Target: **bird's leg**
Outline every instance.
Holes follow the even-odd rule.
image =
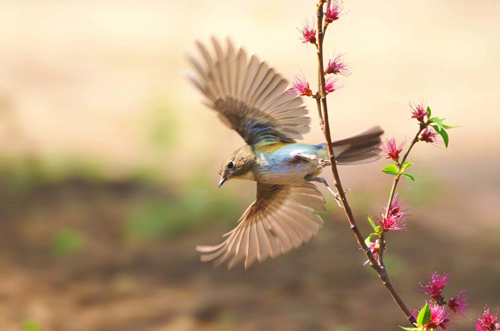
[[[326,186],[329,191],[334,197],[337,203],[340,208],[343,208],[339,194],[335,193],[330,187],[327,182],[325,178],[321,177],[314,177],[310,175],[306,175],[304,179],[307,181],[315,181],[321,183],[322,183]]]
[[[319,160],[319,165],[323,168],[327,166],[330,166],[331,164],[329,160],[325,159],[319,159],[318,162]]]

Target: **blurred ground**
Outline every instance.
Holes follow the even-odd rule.
[[[324,229],[308,244],[280,258],[255,265],[249,270],[216,268],[198,261],[195,244],[216,244],[254,198],[254,184],[234,181],[217,190],[217,171],[222,160],[242,143],[238,136],[221,125],[182,76],[188,68],[183,54],[194,51],[193,41],[227,36],[268,62],[289,78],[301,71],[313,82],[315,50],[299,43],[297,28],[314,17],[314,6],[305,1],[249,1],[236,4],[232,1],[28,1],[2,1],[0,5],[0,216],[0,330],[363,330],[394,330],[405,321],[371,269],[361,267],[363,260],[340,210],[330,199]],[[416,290],[428,271],[452,272],[449,296],[466,287],[472,304],[465,320],[454,320],[454,330],[469,330],[485,304],[500,307],[499,261],[500,231],[500,163],[498,143],[500,51],[500,3],[491,1],[381,1],[344,2],[348,13],[328,33],[327,52],[345,52],[354,74],[341,80],[345,87],[329,101],[335,114],[334,135],[339,138],[378,123],[399,141],[414,134],[416,124],[409,120],[408,102],[424,97],[435,113],[461,128],[451,131],[451,147],[417,145],[413,154],[415,183],[403,181],[399,192],[411,210],[407,233],[390,234],[387,262],[394,283],[412,309],[421,306],[425,297]],[[341,170],[359,221],[366,212],[376,216],[389,193],[390,177],[380,174],[384,161]],[[322,141],[316,120],[306,142]]]
[[[38,185],[22,192],[4,192],[13,184],[4,178],[2,182],[2,229],[0,233],[2,276],[0,307],[5,330],[19,330],[22,323],[35,322],[45,330],[234,330],[278,329],[283,330],[371,330],[377,325],[377,329],[390,330],[405,322],[370,268],[361,266],[363,260],[337,206],[329,205],[325,226],[317,237],[301,248],[277,259],[258,264],[247,271],[237,268],[228,272],[224,268],[200,263],[194,248],[195,244],[217,242],[221,234],[233,226],[228,221],[239,214],[220,197],[202,207],[192,200],[188,204],[193,210],[168,203],[179,199],[168,187],[156,188],[133,182],[105,182],[74,179]],[[499,250],[498,227],[489,229],[466,226],[467,216],[458,206],[460,202],[449,197],[452,190],[439,191],[439,203],[431,201],[436,197],[412,196],[412,214],[407,233],[391,234],[387,262],[397,288],[412,307],[418,307],[425,297],[416,290],[428,271],[452,272],[453,278],[447,293],[451,295],[463,288],[467,288],[473,308],[466,316],[473,318],[478,315],[484,303],[497,304],[499,295],[498,278],[500,266],[495,253]],[[352,192],[353,204],[361,210],[370,210],[364,192]],[[454,319],[455,330],[471,330],[468,320]],[[206,198],[214,194],[207,188],[200,187]],[[177,216],[192,224],[178,224]],[[419,202],[425,203],[427,207],[418,207]]]

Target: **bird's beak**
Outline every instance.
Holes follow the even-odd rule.
[[[222,177],[220,181],[219,180],[218,188],[220,188],[227,179],[228,178]]]

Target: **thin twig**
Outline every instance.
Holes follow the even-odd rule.
[[[324,129],[324,121],[323,116],[321,110],[321,103],[320,98],[316,98],[316,101],[318,110],[318,114],[320,121],[320,127],[323,132]],[[321,84],[322,83],[318,82],[318,85],[321,86]]]
[[[419,137],[421,133],[428,125],[428,123],[421,123],[418,131],[408,149],[404,155],[401,161],[397,163],[398,173],[401,171],[401,166],[405,163],[410,152],[415,144],[419,141]],[[399,174],[394,178],[389,197],[384,218],[387,218],[396,193],[396,190],[401,174]],[[383,261],[383,254],[385,246],[385,232],[380,237],[379,261],[381,268],[386,269]]]
[[[328,154],[336,187],[344,210],[352,231],[358,244],[370,262],[371,267],[375,270],[381,280],[390,293],[396,303],[403,312],[408,320],[412,325],[416,325],[416,320],[399,295],[390,281],[385,269],[381,268],[377,261],[365,243],[362,235],[357,225],[350,206],[348,202],[343,188],[341,182],[332,145],[331,133],[330,131],[326,95],[326,89],[323,56],[323,42],[325,30],[323,27],[323,8],[326,0],[319,0],[317,8],[317,25],[318,37],[317,46],[318,66],[320,89],[318,98],[322,101],[317,103],[319,112],[323,114],[323,132],[325,137]]]

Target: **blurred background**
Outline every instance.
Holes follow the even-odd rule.
[[[184,54],[195,53],[194,42],[215,35],[222,39],[228,36],[290,78],[301,71],[310,82],[315,82],[315,49],[298,41],[305,19],[314,20],[315,1],[161,1],[157,0],[97,1],[0,1],[0,330],[9,330],[377,330],[395,330],[406,321],[373,271],[365,266],[342,212],[327,194],[328,205],[324,229],[306,245],[276,259],[253,265],[247,272],[240,265],[231,271],[200,262],[194,247],[198,244],[219,244],[222,234],[230,230],[255,196],[254,183],[233,180],[217,190],[219,165],[243,141],[218,121],[214,113],[201,104],[201,96],[184,78],[189,69]],[[483,0],[367,1],[344,1],[345,15],[328,30],[325,44],[327,56],[343,52],[354,73],[340,81],[345,87],[330,97],[333,137],[337,139],[377,124],[399,142],[416,134],[417,126],[410,113],[409,102],[424,100],[436,115],[461,128],[450,131],[450,146],[418,144],[411,156],[415,181],[402,180],[398,191],[413,215],[407,219],[407,233],[389,233],[386,260],[392,281],[411,309],[420,308],[426,298],[418,289],[429,271],[452,273],[453,277],[444,295],[449,298],[465,287],[472,304],[464,319],[453,318],[454,330],[470,330],[485,305],[500,307],[500,188],[498,130],[500,118],[500,2]],[[382,160],[372,164],[341,168],[342,178],[363,233],[369,233],[364,212],[377,216],[386,202],[392,178],[379,172],[389,162]],[[307,101],[313,121],[305,142],[320,143],[322,139],[313,102]]]

